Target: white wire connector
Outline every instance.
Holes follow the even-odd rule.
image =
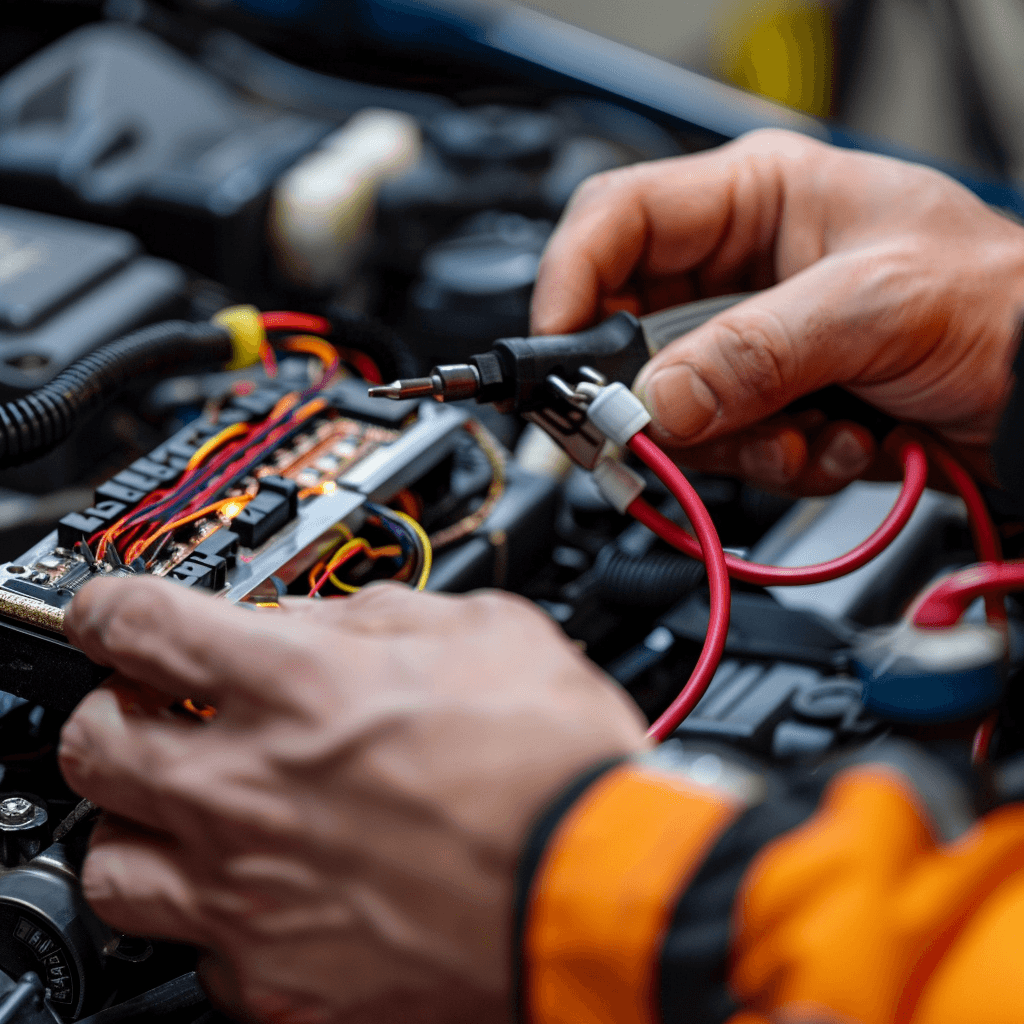
[[[621,514],[625,514],[632,503],[644,490],[646,485],[644,479],[637,473],[616,460],[607,457],[599,461],[592,472],[594,480],[605,499]]]
[[[602,388],[597,396],[590,404],[587,411],[588,418],[595,427],[616,445],[624,446],[651,421],[651,417],[639,399],[622,383],[616,382]]]

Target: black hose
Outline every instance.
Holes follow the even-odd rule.
[[[36,459],[48,453],[69,436],[86,417],[104,405],[128,384],[141,378],[224,366],[232,357],[232,341],[224,328],[208,322],[167,321],[148,326],[107,344],[73,363],[47,384],[20,398],[0,404],[0,467],[16,466]]]
[[[694,590],[704,579],[705,571],[702,563],[683,555],[670,552],[656,551],[639,557],[626,554],[611,545],[606,545],[595,560],[593,572],[597,575],[596,590],[599,597],[619,604],[647,606],[670,604],[680,600]]]
[[[379,368],[385,381],[419,375],[426,367],[399,335],[384,323],[372,317],[334,307],[327,312],[333,328],[330,340],[339,347],[358,350],[370,356]]]

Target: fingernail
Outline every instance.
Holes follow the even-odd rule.
[[[819,457],[819,465],[826,474],[839,479],[849,479],[864,471],[870,463],[871,455],[857,435],[848,430],[840,430],[831,440]]]
[[[719,403],[715,394],[690,366],[679,364],[655,371],[650,377],[638,379],[634,389],[662,432],[681,442],[688,440],[708,426],[719,410]]]

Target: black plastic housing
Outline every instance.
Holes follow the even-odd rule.
[[[553,374],[575,383],[582,367],[593,367],[608,379],[630,385],[649,357],[643,327],[638,319],[630,313],[620,312],[591,329],[573,334],[502,339],[494,343],[493,353],[500,365],[500,379],[495,379],[489,353],[470,359],[477,366],[484,384],[477,401],[490,402],[512,399],[517,411],[523,412],[551,405],[551,394],[546,381]]]
[[[0,205],[0,398],[9,397],[45,384],[76,359],[140,325],[174,315],[181,310],[187,279],[183,271],[173,264],[143,255],[137,239],[125,232]]]
[[[155,37],[128,25],[96,24],[77,29],[20,65],[0,81],[0,194],[17,205],[130,228],[153,253],[182,262],[230,286],[251,289],[264,283],[265,215],[269,190],[280,174],[324,137],[335,125],[251,103]]]

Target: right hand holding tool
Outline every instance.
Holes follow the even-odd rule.
[[[547,335],[575,331],[620,308],[640,315],[705,296],[763,288],[762,292],[723,313],[656,355],[640,374],[636,386],[656,419],[651,434],[683,463],[699,469],[740,474],[761,485],[801,493],[835,490],[867,470],[876,452],[869,431],[851,424],[822,425],[812,413],[777,416],[793,399],[834,382],[898,419],[931,426],[983,477],[991,477],[989,451],[1006,397],[1024,302],[1024,230],[993,211],[965,189],[938,172],[889,159],[844,151],[786,132],[757,132],[708,153],[647,164],[599,175],[581,186],[546,251],[534,297],[533,330]]]

